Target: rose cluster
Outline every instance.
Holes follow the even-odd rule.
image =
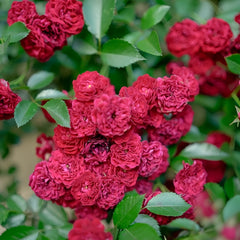
[[[118,96],[110,82],[110,80],[94,71],[81,74],[73,82],[73,87],[76,97],[67,103],[70,116],[71,127],[67,128],[59,125],[54,129],[53,144],[52,139],[45,136],[39,137],[40,146],[37,151],[38,155],[44,160],[37,164],[30,178],[29,184],[37,196],[43,199],[52,201],[63,206],[74,208],[78,217],[82,218],[89,215],[101,218],[106,218],[106,211],[115,207],[127,191],[135,189],[141,194],[152,192],[152,184],[149,180],[154,180],[167,170],[168,164],[168,150],[166,146],[177,142],[182,135],[186,134],[190,128],[193,117],[193,111],[188,104],[198,92],[198,83],[189,69],[183,68],[169,77],[153,78],[146,74],[137,78],[132,87],[122,87]],[[148,133],[148,141],[141,138],[142,133]],[[50,158],[46,157],[51,152]]]
[[[14,117],[14,112],[15,108],[17,105],[21,100],[21,99],[18,95],[13,92],[12,91],[7,81],[3,79],[0,79],[0,120],[5,120],[10,119]]]
[[[240,53],[240,33],[235,39],[234,37],[229,24],[221,19],[213,18],[208,20],[206,24],[200,25],[189,19],[184,19],[183,21],[175,23],[170,29],[166,37],[166,41],[168,49],[174,56],[179,57],[185,55],[189,55],[190,58],[188,64],[188,68],[192,70],[199,82],[200,92],[207,95],[214,96],[219,94],[225,97],[229,96],[234,89],[238,84],[238,76],[227,71],[226,70],[226,62],[224,58],[234,53]],[[180,65],[184,63],[170,63],[167,70],[171,73]],[[234,20],[239,23],[237,16]]]
[[[21,41],[21,45],[29,55],[37,59],[41,62],[47,61],[53,55],[55,50],[59,50],[60,49],[67,44],[67,38],[73,35],[79,34],[84,26],[84,22],[82,10],[82,2],[75,0],[49,0],[46,6],[46,10],[44,15],[39,15],[36,10],[36,7],[34,3],[28,0],[24,0],[20,2],[14,0],[8,13],[8,17],[7,21],[9,25],[11,25],[16,22],[20,21],[24,23],[30,31],[29,35]]]

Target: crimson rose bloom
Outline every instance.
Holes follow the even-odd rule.
[[[80,101],[91,101],[100,96],[104,93],[109,95],[113,95],[115,94],[114,87],[110,84],[110,80],[104,76],[100,75],[97,71],[89,72],[91,71],[87,71],[83,73],[79,75],[78,75],[77,79],[72,82],[76,98]]]
[[[88,240],[86,239],[93,240],[111,240],[113,239],[111,234],[110,232],[106,233],[104,231],[104,226],[98,218],[94,217],[87,217],[89,218],[78,219],[74,222],[73,227],[73,229],[69,232],[68,236],[68,240]]]
[[[20,2],[18,1],[13,1],[11,7],[8,12],[8,16],[7,21],[8,25],[11,25],[16,22],[20,21],[28,25],[29,24],[31,24],[34,17],[38,15],[37,13],[35,4],[33,2],[26,0],[24,0]]]
[[[21,100],[21,98],[11,90],[8,82],[3,79],[0,79],[0,120],[6,120],[14,117],[14,112],[15,108],[17,105]]]
[[[80,174],[79,175],[79,176],[73,183],[71,190],[71,192],[75,199],[80,201],[79,202],[84,206],[90,206],[95,204],[97,199],[99,195],[100,186],[101,182],[99,178],[94,174],[89,171],[85,171]]]
[[[183,21],[175,23],[170,29],[166,37],[166,40],[167,46],[170,52],[174,55],[178,57],[180,57],[185,54],[187,54],[191,55],[195,53],[199,50],[201,42],[202,34],[200,30],[200,26],[199,26],[193,21],[189,19],[184,19]]]
[[[170,78],[166,77],[160,78],[157,79],[158,84],[157,93],[157,103],[159,112],[164,114],[182,112],[182,111],[187,104],[191,99],[192,97],[189,88],[191,83],[187,83],[187,80],[183,80],[183,78],[177,75],[171,75],[171,77]]]
[[[191,196],[196,196],[201,192],[203,191],[203,187],[206,182],[207,173],[203,166],[202,162],[198,161],[194,161],[193,165],[189,165],[188,163],[183,163],[183,169],[179,171],[175,177],[174,181],[173,181],[175,189],[175,192],[184,196],[186,195],[190,197]]]
[[[36,155],[43,160],[48,160],[52,151],[53,151],[55,147],[54,145],[53,138],[51,137],[47,137],[44,133],[37,137],[37,143],[41,144],[40,146],[36,148]]]
[[[110,149],[111,155],[111,164],[115,166],[116,167],[120,167],[126,170],[129,170],[139,166],[140,162],[141,153],[142,153],[141,137],[137,134],[133,134],[130,139],[126,142],[125,142],[118,144],[113,144]]]
[[[100,219],[106,219],[108,216],[108,212],[105,210],[100,208],[96,205],[90,206],[84,206],[78,205],[75,210],[75,214],[77,217],[78,218],[83,218],[96,217]]]
[[[99,133],[107,137],[121,136],[131,128],[131,105],[132,103],[130,98],[122,97],[116,96],[118,95],[111,96],[104,94],[99,98],[95,99],[94,104],[94,108],[92,112],[92,119],[94,123],[96,123]]]
[[[52,153],[48,163],[48,168],[50,176],[54,179],[56,183],[60,183],[64,184],[67,188],[71,187],[73,183],[79,175],[81,168],[81,164],[84,160],[82,159],[77,156],[67,155],[63,154],[60,150],[56,150],[52,152]]]
[[[103,177],[102,180],[100,190],[100,195],[98,201],[97,199],[97,204],[99,207],[104,209],[107,210],[114,207],[121,201],[124,196],[125,190],[125,185],[115,177],[111,176],[105,176],[107,177]]]
[[[67,33],[69,37],[71,35],[75,35],[80,33],[84,25],[84,22],[82,8],[82,2],[75,0],[49,0],[49,1],[46,5],[46,15],[50,17],[53,21],[59,24],[61,31]]]
[[[38,163],[35,167],[34,171],[30,176],[29,181],[29,185],[38,197],[45,200],[55,200],[64,195],[65,194],[64,185],[60,184],[57,184],[51,177],[48,170],[48,163],[47,161],[43,161]]]
[[[219,52],[225,48],[230,44],[230,39],[232,38],[233,34],[229,25],[227,22],[221,19],[213,18],[209,19],[206,24],[202,26],[201,30],[201,34],[203,38],[201,44],[201,48],[203,52],[206,52],[215,53]]]

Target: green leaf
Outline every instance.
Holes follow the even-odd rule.
[[[158,56],[162,56],[162,52],[160,47],[159,40],[157,33],[154,31],[152,31],[149,36],[148,36],[142,40],[138,42],[137,43],[137,47],[141,50],[150,54]]]
[[[136,43],[138,39],[142,37],[142,32],[138,31],[140,32],[132,32],[124,36],[123,39],[124,40],[130,43],[131,44],[135,44],[135,41]]]
[[[34,115],[35,115],[39,108],[36,104],[32,102],[27,100],[22,100],[24,101],[19,102],[15,109],[14,116],[16,122],[18,127],[19,127],[25,124],[32,119]]]
[[[69,238],[68,237],[69,230],[70,231],[73,227],[73,225],[69,223],[65,224],[65,225],[60,227],[57,229],[59,236],[63,237],[65,239]]]
[[[148,239],[155,240],[161,240],[154,228],[153,228],[147,224],[141,223],[135,223],[122,231],[119,235],[119,240],[144,240]]]
[[[182,138],[181,140],[185,142],[191,143],[194,142],[200,142],[205,140],[206,138],[206,136],[199,131],[198,127],[192,125],[189,132],[183,137]]]
[[[220,200],[221,198],[223,204],[224,202],[225,204],[226,199],[225,194],[223,189],[219,184],[211,182],[204,184],[204,186],[205,188],[209,194],[211,198],[214,202]]]
[[[68,95],[67,97],[63,92],[53,89],[42,90],[36,97],[36,100],[41,100],[56,99],[68,99]]]
[[[134,21],[135,15],[135,11],[134,6],[128,6],[119,11],[117,15],[114,16],[114,20],[121,21],[126,23],[130,23]]]
[[[33,195],[28,199],[27,204],[28,206],[31,210],[32,211],[36,213],[39,212],[46,202],[43,200],[39,198],[35,195]]]
[[[240,180],[236,177],[230,177],[232,178],[228,178],[225,182],[224,185],[224,189],[228,198],[232,198],[234,196],[238,194],[240,194]]]
[[[143,17],[141,21],[141,25],[142,29],[147,29],[152,27],[157,24],[162,20],[165,15],[169,10],[170,7],[166,5],[159,5],[157,4],[147,10]]]
[[[7,39],[9,43],[12,43],[17,42],[21,40],[27,36],[29,34],[30,30],[26,27],[24,23],[20,22],[15,22],[15,23],[8,27],[5,38],[6,41]]]
[[[168,227],[184,229],[192,231],[200,231],[200,226],[195,222],[189,219],[185,218],[179,218],[177,219],[176,219],[172,221],[168,224],[167,225]]]
[[[112,39],[114,40],[110,40],[104,44],[102,50],[101,57],[104,63],[110,66],[119,68],[121,67],[125,67],[131,64],[144,59],[139,53],[138,51],[133,45],[126,41],[119,39]]]
[[[67,216],[63,208],[57,205],[50,202],[47,202],[47,206],[40,212],[39,213],[39,217],[42,222],[44,222],[45,225],[62,226],[66,225],[68,222]]]
[[[150,212],[160,215],[167,216],[180,216],[190,208],[191,206],[186,202],[178,195],[176,193],[170,192],[164,192],[162,193],[161,193],[152,198],[148,203],[146,207]]]
[[[232,73],[237,74],[239,75],[240,73],[240,54],[233,54],[225,58],[227,63],[228,68]]]
[[[43,232],[45,232],[45,236],[50,239],[53,240],[66,240],[66,238],[61,237],[58,233],[57,229],[55,228],[45,228],[47,229]]]
[[[218,148],[214,145],[207,143],[196,143],[189,145],[185,148],[183,150],[180,154],[180,156],[182,156],[194,159],[198,159],[215,160],[222,160],[228,157],[228,153],[224,152],[220,149]]]
[[[9,212],[9,210],[2,205],[0,203],[0,225],[6,220]]]
[[[101,37],[105,34],[109,27],[113,18],[115,5],[115,0],[97,0],[99,1],[93,0],[84,0],[83,5],[83,7],[84,19],[88,27],[89,32],[90,32],[97,37],[95,38],[101,39]]]
[[[63,100],[53,99],[51,100],[49,100],[45,105],[44,103],[43,108],[47,110],[47,111],[56,122],[58,124],[64,127],[70,127],[70,119],[67,107],[64,101]]]
[[[113,214],[113,219],[114,225],[118,227],[119,228],[123,229],[130,225],[136,218],[138,215],[141,209],[144,198],[144,195],[137,195],[139,194],[133,192],[133,194],[129,194],[124,197],[124,198],[116,207]]]
[[[27,86],[32,90],[40,89],[48,85],[52,82],[54,78],[54,74],[50,72],[45,71],[41,71],[39,72],[34,74],[30,77],[28,81]]]
[[[11,211],[15,211],[16,212],[21,213],[25,211],[26,211],[27,207],[26,201],[21,196],[17,195],[13,195],[11,196],[7,199],[7,203],[8,207]]]
[[[161,236],[160,229],[158,222],[152,217],[148,216],[150,215],[143,214],[139,214],[137,218],[133,221],[136,223],[142,223],[150,225],[153,229],[154,228],[158,235],[159,236]]]
[[[9,228],[15,227],[23,224],[25,220],[26,215],[22,213],[20,214],[16,214],[12,212],[9,212],[8,216],[5,222],[1,224],[4,226],[4,227],[8,229]]]
[[[223,210],[223,218],[225,222],[234,216],[240,213],[240,195],[237,195],[235,196],[228,201]]]
[[[27,226],[17,226],[19,227],[14,227],[7,230],[0,236],[0,240],[36,240],[38,237],[38,230],[33,227]]]

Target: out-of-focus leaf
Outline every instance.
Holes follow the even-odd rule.
[[[3,222],[6,220],[7,216],[8,216],[9,210],[2,205],[0,203],[0,226],[2,223]]]
[[[141,25],[142,29],[146,29],[150,28],[160,22],[166,14],[169,11],[170,7],[166,5],[159,5],[157,4],[147,10],[147,11],[142,18],[141,23]]]
[[[8,216],[5,222],[1,224],[4,226],[4,227],[8,229],[9,228],[15,227],[23,224],[25,220],[26,215],[22,213],[18,214],[11,212],[9,212]]]
[[[240,213],[240,195],[237,195],[235,196],[228,201],[223,210],[223,218],[225,222],[234,216]]]
[[[126,41],[119,39],[114,39],[109,41],[104,44],[102,50],[101,57],[104,63],[110,66],[117,67],[117,68],[124,67],[125,67],[131,64],[144,59],[139,53],[138,51],[133,45]]]
[[[226,199],[225,194],[223,189],[219,184],[211,182],[204,184],[205,189],[206,189],[210,196],[213,201],[216,201],[221,199],[223,204],[225,203]]]
[[[36,213],[40,211],[40,210],[46,203],[45,201],[39,198],[35,195],[33,195],[28,199],[27,204],[28,206],[31,210],[32,211]]]
[[[24,200],[21,196],[17,195],[13,195],[11,196],[7,199],[7,203],[8,207],[11,211],[19,212],[19,213],[23,212],[27,209],[27,205],[25,199]]]
[[[240,195],[240,180],[236,177],[230,177],[232,178],[228,178],[225,182],[224,185],[224,189],[228,198],[232,198],[234,196],[238,194]]]
[[[129,23],[133,22],[135,17],[135,13],[134,6],[126,6],[126,7],[119,11],[117,15],[114,16],[114,20],[120,21],[124,22]]]
[[[239,75],[240,73],[240,54],[233,54],[225,58],[227,63],[228,68],[232,73],[237,74]]]
[[[190,143],[195,142],[201,142],[205,140],[206,138],[206,136],[200,132],[198,128],[196,126],[192,125],[189,132],[183,137],[182,136],[182,141]]]
[[[185,218],[180,218],[176,219],[172,221],[168,224],[166,225],[169,227],[184,229],[192,231],[198,231],[200,230],[200,226],[195,222],[189,219]]]
[[[52,82],[54,78],[54,74],[50,72],[45,71],[41,71],[32,75],[29,79],[27,85],[30,89],[34,90],[36,89],[40,89],[48,85]]]
[[[63,92],[53,89],[47,89],[42,91],[36,96],[36,100],[41,100],[56,99],[68,99],[68,98]]]

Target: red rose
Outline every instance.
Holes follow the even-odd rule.
[[[72,130],[73,128],[75,133],[76,132],[79,137],[82,137],[94,135],[96,132],[96,125],[92,120],[91,115],[93,108],[93,103],[91,102],[82,102],[77,100],[73,100],[72,103],[72,107],[70,111],[69,110],[70,115]]]
[[[36,148],[36,155],[43,160],[48,160],[50,156],[50,155],[54,149],[55,148],[54,144],[53,139],[52,137],[47,137],[44,133],[37,137],[37,143],[41,144],[41,146]]]
[[[6,120],[14,117],[14,112],[15,108],[17,105],[21,100],[21,98],[11,90],[8,82],[3,79],[0,79],[0,120]]]
[[[131,118],[134,124],[139,128],[144,127],[144,120],[147,115],[149,106],[148,105],[145,96],[138,91],[139,90],[133,87],[123,87],[120,89],[119,96],[124,97],[129,97],[132,99]]]
[[[195,53],[199,50],[201,41],[202,35],[200,28],[195,22],[189,19],[184,19],[183,21],[175,23],[170,29],[166,37],[166,40],[167,46],[170,52],[174,55],[178,57],[180,57],[185,54],[191,55]]]
[[[96,123],[99,133],[107,137],[121,136],[131,128],[131,105],[132,103],[130,98],[120,97],[116,95],[110,96],[103,94],[100,98],[95,99],[94,104],[94,108],[92,112],[92,119],[94,123]]]
[[[125,142],[118,144],[113,144],[110,149],[111,155],[111,164],[115,166],[116,167],[120,167],[126,170],[129,170],[138,167],[140,163],[140,159],[142,151],[141,138],[138,134],[133,134],[130,139],[126,142]]]
[[[49,174],[48,167],[48,163],[47,161],[43,161],[38,163],[35,167],[34,171],[30,176],[29,181],[29,185],[38,197],[45,200],[55,200],[59,198],[65,194],[64,186],[62,184],[58,184],[53,180]]]
[[[52,200],[52,202],[53,202],[64,207],[68,207],[73,209],[80,205],[79,201],[76,200],[71,193],[71,189],[66,189],[65,187],[65,192],[63,196],[62,196],[56,200]]]
[[[156,79],[151,77],[147,74],[146,74],[142,76],[139,76],[135,82],[133,84],[133,88],[135,88],[145,97],[150,108],[151,108],[154,106],[155,102],[156,94],[155,90],[157,86],[157,82]]]
[[[54,151],[53,151],[49,160],[48,167],[49,173],[56,183],[60,183],[64,184],[67,188],[71,187],[73,183],[78,177],[80,173],[81,168],[81,164],[84,160],[78,157],[79,156],[66,155],[61,152],[62,151],[56,150]]]
[[[209,19],[206,24],[201,27],[201,34],[203,38],[201,44],[201,48],[203,52],[206,52],[215,53],[219,52],[225,48],[230,44],[230,39],[232,38],[233,34],[229,25],[227,22],[221,19],[213,18]]]
[[[120,181],[114,177],[112,176],[107,176],[102,178],[102,182],[101,183],[99,199],[97,200],[97,204],[99,207],[104,209],[107,210],[114,207],[121,201],[124,196],[125,190],[125,185]]]
[[[51,18],[54,22],[58,23],[62,32],[64,32],[68,34],[68,36],[73,35],[79,34],[84,26],[84,22],[82,8],[82,2],[75,0],[49,0],[49,1],[46,5],[46,15]]]
[[[90,206],[79,206],[79,204],[75,210],[75,214],[77,217],[78,218],[83,218],[96,217],[100,219],[106,219],[108,215],[108,212],[105,210],[100,208],[96,205]]]
[[[97,72],[95,71],[91,72],[87,71],[83,73],[79,75],[78,75],[77,79],[72,82],[76,98],[80,101],[91,101],[98,97],[99,97],[104,93],[110,95],[115,95],[114,87],[110,84],[110,80],[104,76],[101,75]]]
[[[159,141],[163,144],[165,145],[169,145],[177,143],[179,139],[183,136],[189,131],[192,124],[194,113],[190,105],[187,105],[182,112],[178,113],[179,114],[172,116],[173,117],[169,120],[165,119],[164,118],[159,128],[147,128],[149,140],[152,141]]]
[[[142,144],[142,149],[143,149],[141,158],[141,162],[139,168],[139,174],[144,177],[148,177],[154,173],[159,169],[159,166],[163,160],[164,156],[164,152],[163,148],[166,148],[160,142],[156,141],[149,142],[145,141],[143,141]]]
[[[38,15],[37,13],[35,4],[33,2],[26,0],[24,0],[20,2],[18,1],[13,1],[11,7],[8,12],[8,16],[7,21],[8,25],[11,25],[16,22],[20,21],[28,25],[29,24],[31,24],[34,17]]]
[[[99,178],[94,174],[89,171],[85,171],[80,174],[79,175],[79,176],[73,183],[71,190],[71,192],[75,199],[79,201],[83,206],[90,206],[95,204],[98,197],[99,196],[100,186],[101,183]]]
[[[152,107],[154,108],[149,109],[148,114],[145,118],[144,120],[144,124],[146,124],[142,127],[146,128],[147,126],[147,125],[157,128],[159,128],[162,122],[163,122],[164,116],[162,113],[160,113],[158,108],[156,107]]]
[[[150,195],[148,194],[152,193],[153,185],[154,184],[146,179],[139,179],[136,183],[136,185],[132,188],[135,189],[138,193],[139,194],[143,194]]]
[[[198,161],[194,161],[193,165],[189,165],[188,163],[183,163],[183,169],[179,171],[175,177],[174,181],[173,181],[176,193],[185,196],[190,196],[188,197],[194,196],[194,197],[198,195],[199,193],[203,191],[203,187],[206,182],[207,173],[202,164],[202,162]]]
[[[53,139],[55,144],[57,148],[61,149],[64,153],[69,154],[75,154],[82,151],[84,147],[84,145],[87,140],[86,138],[79,138],[75,131],[72,131],[72,129],[60,126],[59,124],[54,130],[54,134]]]
[[[87,240],[85,239],[94,240],[111,240],[113,239],[111,233],[105,233],[104,230],[104,226],[98,218],[94,217],[87,217],[89,218],[78,219],[74,222],[73,227],[73,229],[71,229],[68,235],[68,240]]]
[[[157,81],[158,85],[157,86],[157,104],[159,112],[164,114],[181,112],[190,100],[191,99],[191,95],[187,81],[185,80],[181,77],[177,75],[171,75],[170,79],[169,77],[158,78]]]
[[[234,17],[235,23],[236,21],[239,25],[240,23],[240,13],[239,13]]]

